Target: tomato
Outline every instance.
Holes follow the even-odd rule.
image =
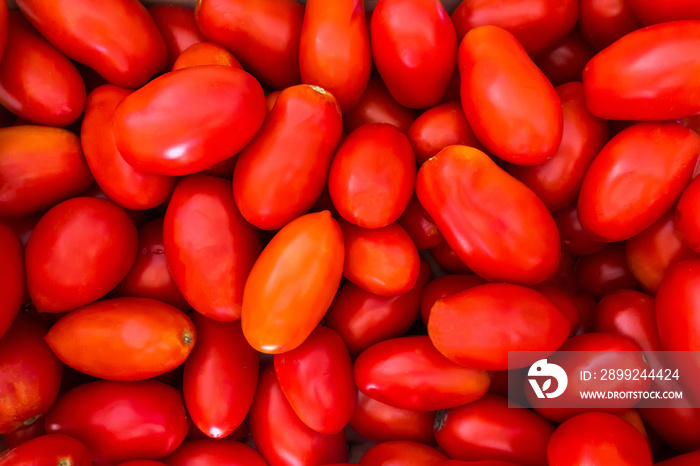
[[[418,314],[419,304],[425,285],[431,277],[430,265],[426,261],[421,260],[418,278],[414,287],[406,293],[394,296],[381,296],[371,293],[348,281],[341,286],[325,317],[325,323],[340,334],[351,354],[356,355],[378,342],[403,335],[414,323]]]
[[[639,466],[652,465],[652,457],[648,446],[643,436],[631,425],[619,417],[611,414],[594,412],[582,414],[566,421],[554,431],[547,449],[547,458],[550,466],[558,466],[579,465],[588,462],[592,464],[614,464],[622,466]]]
[[[468,32],[459,48],[459,67],[461,82],[461,101],[467,119],[479,141],[490,151],[499,158],[518,165],[537,165],[543,163],[555,154],[562,139],[563,118],[560,100],[552,85],[532,61],[518,41],[512,34],[496,26],[481,26]]]
[[[248,73],[228,66],[208,65],[183,69],[160,76],[124,99],[115,111],[113,122],[113,130],[117,147],[124,159],[136,168],[146,171],[166,175],[182,175],[194,173],[210,167],[239,152],[253,137],[261,127],[265,114],[265,100],[260,84]]]
[[[235,203],[230,182],[224,179],[201,175],[194,175],[181,181],[176,188],[166,212],[163,225],[163,243],[168,267],[173,279],[185,298],[197,312],[216,320],[231,321],[240,319],[245,281],[261,249],[259,238],[255,229],[242,217]]]
[[[695,178],[686,188],[680,198],[676,207],[675,220],[675,229],[685,245],[697,252],[700,252],[700,214],[696,208],[700,199],[700,178]]]
[[[585,255],[594,253],[603,249],[607,243],[594,240],[588,232],[584,230],[579,221],[577,204],[574,203],[555,212],[553,216],[558,228],[564,250],[577,255]]]
[[[261,374],[255,398],[249,416],[252,435],[257,449],[265,458],[268,463],[282,466],[324,464],[347,461],[348,455],[344,431],[334,434],[327,434],[315,432],[301,421],[294,412],[281,389],[272,366],[268,366]]]
[[[439,0],[380,0],[374,8],[371,21],[371,38],[372,56],[377,69],[393,98],[402,105],[412,108],[425,108],[435,106],[441,102],[454,73],[456,64],[457,37],[452,21]]]
[[[579,26],[587,42],[593,46],[598,51],[603,49],[627,34],[640,28],[641,24],[632,9],[630,0],[580,0]]]
[[[338,104],[334,97],[319,87],[306,85],[299,85],[283,90],[280,94],[261,129],[239,156],[233,176],[233,190],[236,202],[243,215],[249,222],[262,229],[273,230],[279,229],[311,208],[323,189],[334,152],[341,136],[342,120]],[[294,156],[290,157],[290,148],[294,148]]]
[[[225,47],[239,59],[245,68],[266,84],[275,89],[282,89],[300,83],[299,58],[299,47],[304,11],[304,7],[293,0],[204,0],[197,2],[195,13],[197,24],[206,38]]]
[[[36,29],[67,57],[91,67],[111,83],[122,87],[133,88],[141,86],[151,77],[164,69],[167,59],[167,53],[165,44],[155,23],[144,6],[135,0],[106,0],[95,3],[89,0],[62,0],[48,3],[40,0],[18,0],[17,5],[23,14]]]
[[[59,434],[51,434],[38,437],[12,450],[4,456],[0,456],[0,466],[8,466],[37,464],[79,466],[92,466],[92,461],[90,452],[87,447],[83,443],[68,436]]]
[[[443,298],[474,287],[475,286],[486,284],[486,280],[474,274],[460,275],[454,275],[448,274],[434,279],[426,285],[421,295],[420,308],[422,321],[427,325],[432,308],[436,302]]]
[[[596,298],[600,298],[621,289],[637,289],[638,285],[627,263],[624,243],[612,243],[599,251],[579,258],[575,267],[575,271],[579,284],[583,290]]]
[[[571,327],[570,335],[575,334],[582,322],[582,317],[578,309],[575,299],[560,286],[550,281],[539,284],[532,288],[552,301],[569,322]]]
[[[342,231],[328,211],[304,215],[290,222],[275,235],[257,259],[246,281],[241,316],[244,335],[253,348],[264,353],[282,353],[298,347],[312,332],[321,320],[328,309],[338,288],[342,275],[345,250]]]
[[[52,406],[58,394],[62,374],[63,366],[43,340],[46,329],[44,324],[23,312],[18,314],[13,324],[0,340],[0,433],[6,433],[32,423]]]
[[[365,466],[431,466],[436,465],[448,458],[445,454],[434,448],[421,443],[406,441],[390,441],[376,445],[368,450],[362,457],[359,464]]]
[[[634,13],[641,21],[645,25],[688,19],[700,19],[700,5],[694,2],[689,2],[682,0],[668,0],[661,4],[648,0],[627,0]]]
[[[46,434],[44,422],[44,417],[35,417],[36,420],[27,426],[23,425],[11,432],[3,434],[3,439],[6,449],[12,449],[33,439]]]
[[[583,79],[586,103],[591,113],[601,118],[620,120],[636,120],[649,121],[675,119],[691,116],[700,112],[700,99],[694,78],[700,71],[700,21],[677,21],[643,28],[627,34],[591,59],[584,70]]]
[[[631,290],[621,290],[605,296],[599,301],[594,314],[594,328],[596,332],[616,333],[627,337],[639,345],[643,351],[661,351],[661,345],[656,324],[655,302],[653,298],[643,293]]]
[[[185,442],[176,450],[162,461],[169,466],[209,466],[213,465],[228,466],[265,466],[268,464],[263,460],[262,456],[250,447],[240,442],[204,439],[193,441]]]
[[[57,128],[36,126],[17,126],[0,129],[0,216],[15,217],[24,217],[38,213],[66,199],[80,194],[88,189],[93,183],[91,173],[83,155],[78,137],[69,131]]]
[[[149,5],[147,9],[159,30],[166,46],[168,59],[166,69],[170,70],[178,56],[186,49],[192,45],[206,40],[198,28],[195,19],[194,10],[185,6],[172,4],[161,4],[159,5]]]
[[[344,130],[350,132],[365,124],[372,123],[387,123],[393,125],[402,132],[406,133],[417,116],[415,111],[403,106],[394,100],[381,79],[377,75],[372,75],[364,93],[357,105],[350,111],[345,114],[343,125]]]
[[[0,269],[0,281],[3,285],[0,291],[0,339],[12,325],[23,303],[25,294],[25,278],[24,247],[12,229],[4,223],[0,222],[0,264],[4,264]]]
[[[693,452],[682,455],[680,455],[670,459],[656,463],[657,466],[693,466],[700,461],[700,452]]]
[[[183,379],[183,394],[188,411],[196,426],[210,438],[226,438],[243,422],[252,402],[258,378],[259,354],[247,344],[242,332],[240,322],[218,322],[203,316],[194,314],[193,320],[198,332],[198,341],[194,350],[185,363]]]
[[[578,29],[574,29],[555,44],[553,48],[546,53],[535,60],[535,63],[555,87],[573,81],[581,81],[583,69],[589,60],[594,56],[594,52],[585,40]]]
[[[7,21],[8,13],[7,2],[3,2],[0,6],[0,62],[4,54],[4,50],[6,45],[7,35],[8,19]]]
[[[78,71],[71,62],[37,33],[22,16],[18,11],[11,11],[9,15],[7,37],[7,44],[0,66],[0,103],[19,117],[35,123],[50,126],[65,126],[75,121],[81,114],[85,105],[85,85]]]
[[[403,227],[410,236],[418,250],[431,249],[441,244],[444,240],[437,226],[434,221],[420,203],[415,195],[411,197],[407,207],[396,222]]]
[[[538,466],[546,464],[547,443],[554,429],[551,424],[530,410],[509,407],[513,402],[499,396],[488,394],[479,400],[439,414],[435,427],[435,436],[438,444],[443,451],[452,458],[466,461],[493,460],[511,461],[524,466]]]
[[[322,0],[308,0],[306,4],[304,19],[300,38],[299,63],[302,82],[322,87],[335,96],[343,112],[346,113],[357,105],[368,84],[372,65],[369,37],[364,11],[364,0],[348,0],[329,2]]]
[[[560,253],[559,237],[555,223],[544,204],[532,191],[498,167],[487,155],[477,149],[461,146],[449,146],[422,165],[418,172],[416,184],[416,192],[419,200],[434,220],[449,245],[469,268],[487,280],[502,281],[531,285],[545,280],[555,272]]]
[[[365,125],[351,132],[338,149],[331,164],[328,179],[329,192],[334,205],[342,217],[352,223],[364,228],[379,228],[387,226],[399,218],[410,201],[415,186],[416,164],[413,151],[407,137],[392,125],[383,123]]]
[[[620,132],[609,141],[592,163],[583,180],[578,201],[578,215],[582,226],[599,240],[618,241],[630,238],[650,226],[671,208],[691,179],[700,150],[700,135],[678,124],[639,123]]]
[[[300,346],[288,352],[274,355],[274,368],[280,387],[293,410],[306,425],[317,432],[332,434],[339,432],[347,425],[353,411],[356,393],[350,356],[342,338],[330,328],[318,326]]]
[[[433,427],[435,416],[435,412],[417,411],[398,408],[378,401],[358,391],[354,410],[349,422],[350,426],[363,437],[371,441],[382,442],[393,440],[405,440],[430,444],[434,444]]]
[[[203,41],[194,44],[183,51],[176,59],[172,67],[172,71],[195,66],[208,65],[215,65],[230,66],[242,70],[243,69],[239,62],[230,52],[220,45],[210,42]]]
[[[509,173],[530,188],[545,204],[553,212],[563,208],[577,199],[578,193],[587,170],[600,151],[609,139],[609,127],[607,122],[596,117],[589,113],[584,102],[583,85],[579,82],[571,82],[555,88],[561,101],[563,114],[563,136],[559,147],[554,155],[541,165],[529,166],[513,166],[508,169]]]
[[[473,274],[472,270],[464,264],[464,262],[458,257],[456,252],[448,245],[446,241],[442,241],[440,244],[430,250],[431,255],[440,267],[448,273],[463,274]]]

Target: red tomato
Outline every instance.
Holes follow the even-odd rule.
[[[372,54],[377,69],[393,98],[402,105],[412,108],[426,108],[440,104],[455,71],[456,63],[457,37],[452,21],[439,0],[380,0],[374,8],[371,23],[371,38]]]
[[[574,29],[562,39],[555,44],[555,46],[546,53],[535,60],[535,63],[550,81],[552,85],[557,86],[574,81],[581,81],[583,69],[589,60],[594,56],[594,52],[585,40],[578,29]]]
[[[605,247],[607,243],[594,240],[591,236],[581,225],[578,216],[577,204],[574,203],[564,208],[559,210],[553,214],[561,239],[563,249],[571,254],[582,255],[592,254],[601,250]]]
[[[364,0],[346,0],[330,2],[323,0],[307,0],[300,40],[299,63],[302,81],[307,84],[317,85],[325,89],[337,98],[340,108],[346,113],[357,105],[368,84],[372,63],[368,30],[364,12]]]
[[[326,434],[315,432],[299,419],[286,399],[276,378],[274,368],[270,365],[261,373],[255,398],[249,416],[252,436],[258,450],[265,458],[269,464],[284,466],[323,464],[347,461],[348,455],[344,431],[334,434]]]
[[[576,23],[578,12],[578,2],[574,0],[473,0],[461,3],[453,14],[452,18],[460,41],[471,30],[484,25],[498,26],[513,34],[531,56],[535,57],[540,55],[552,47],[572,29]]]
[[[244,420],[252,402],[258,377],[259,354],[247,344],[242,332],[240,322],[218,322],[196,314],[192,316],[198,333],[198,341],[194,350],[185,363],[183,379],[183,392],[186,405],[192,419],[197,427],[208,436],[212,438],[223,438],[231,434]]]
[[[25,294],[25,274],[24,251],[23,246],[11,228],[4,223],[0,222],[0,265],[0,282],[2,286],[0,290],[0,339],[12,325],[23,303]]]
[[[261,455],[250,447],[242,443],[233,441],[205,439],[185,442],[176,450],[162,461],[169,466],[267,466]]]
[[[575,299],[561,287],[551,282],[544,282],[533,287],[533,289],[539,292],[551,301],[569,321],[571,328],[570,335],[575,334],[582,322],[582,317],[578,309]]]
[[[81,144],[90,169],[99,186],[110,199],[127,209],[141,210],[155,207],[163,203],[171,193],[175,182],[173,177],[147,173],[135,168],[124,160],[116,146],[111,124],[116,108],[123,99],[132,93],[132,91],[111,85],[103,85],[89,94],[81,129]]]
[[[0,341],[0,433],[6,433],[32,423],[52,406],[58,394],[61,381],[63,366],[43,340],[46,329],[44,324],[23,312],[18,314],[13,324]]]
[[[444,241],[430,250],[431,255],[440,268],[444,270],[448,273],[463,274],[473,274],[472,270],[464,264],[464,262],[458,257],[456,252],[448,245],[446,241]]]
[[[215,65],[208,65],[183,69],[160,76],[124,99],[114,113],[113,128],[117,148],[127,162],[145,171],[167,175],[182,175],[194,173],[210,167],[236,154],[249,142],[261,127],[265,114],[265,101],[261,86],[251,75],[235,68]]]
[[[629,290],[621,290],[605,296],[601,299],[596,307],[594,315],[594,331],[599,332],[616,333],[627,337],[639,345],[643,351],[658,351],[662,350],[656,323],[655,302],[653,298],[640,292]]]
[[[630,0],[580,0],[579,26],[587,42],[593,46],[598,51],[603,49],[627,34],[641,27],[640,23],[632,9]]]
[[[443,298],[474,287],[480,285],[487,284],[486,280],[474,274],[464,275],[453,275],[449,274],[434,279],[426,285],[421,296],[420,308],[422,321],[427,325],[432,308],[436,302]]]
[[[227,50],[223,47],[212,42],[203,41],[194,44],[183,51],[176,59],[172,67],[172,71],[195,66],[208,65],[215,65],[230,66],[242,70],[243,68],[235,57]]]
[[[93,184],[91,173],[83,155],[78,137],[66,130],[57,128],[34,126],[18,126],[0,129],[0,217],[25,217],[39,212],[71,197],[81,194]]]
[[[7,44],[0,66],[0,103],[19,117],[35,123],[50,126],[65,126],[75,121],[81,114],[85,105],[85,85],[79,72],[71,62],[37,33],[22,16],[18,11],[11,11],[9,15],[7,37]]]
[[[166,211],[163,227],[163,242],[168,268],[183,295],[196,311],[215,320],[232,321],[240,318],[245,281],[261,249],[259,238],[256,231],[241,215],[235,203],[230,182],[224,179],[201,175],[195,175],[185,179],[178,184]]]
[[[673,265],[667,272],[660,284],[656,299],[656,318],[662,347],[666,351],[700,351],[700,312],[698,306],[700,302],[700,259],[690,259]]]
[[[282,353],[298,347],[312,332],[324,316],[336,293],[342,275],[345,252],[342,231],[328,211],[304,215],[292,221],[280,230],[265,248],[253,266],[245,285],[242,310],[242,324],[244,335],[253,348],[264,353]]]
[[[135,260],[138,237],[133,223],[123,209],[106,200],[82,197],[66,200],[48,211],[37,224],[33,231],[26,248],[27,283],[29,294],[34,304],[40,312],[63,312],[91,303],[111,291],[126,275]]]
[[[441,244],[444,240],[435,222],[430,216],[414,194],[400,218],[396,222],[403,227],[410,236],[418,250],[431,249]]]
[[[562,139],[563,118],[560,100],[552,85],[532,61],[518,41],[512,34],[496,26],[481,26],[468,32],[459,48],[459,68],[461,80],[461,100],[466,117],[477,138],[486,148],[499,158],[518,165],[535,165],[542,164],[555,154]]]
[[[354,224],[364,228],[378,228],[385,227],[399,218],[408,204],[414,191],[416,170],[416,164],[413,151],[407,137],[392,125],[383,123],[365,125],[350,133],[340,146],[332,160],[328,177],[328,187],[333,204],[343,218]]]
[[[700,252],[700,212],[697,208],[700,202],[700,178],[696,177],[686,188],[680,198],[676,207],[675,220],[675,227],[677,232],[685,245],[697,252]]]
[[[576,200],[585,174],[593,160],[609,139],[609,127],[606,121],[599,119],[588,112],[584,102],[583,85],[579,82],[571,82],[556,88],[563,109],[563,136],[559,147],[553,156],[543,164],[534,166],[513,166],[508,169],[510,174],[534,191],[552,212],[563,208]]]
[[[353,368],[349,353],[341,337],[330,328],[318,326],[300,346],[288,352],[274,355],[274,368],[280,387],[293,410],[306,425],[317,432],[332,434],[339,432],[346,426],[353,412],[356,394],[356,390],[353,378]]]
[[[683,0],[667,0],[661,3],[650,0],[626,0],[630,5],[635,14],[641,21],[645,25],[653,24],[671,21],[691,19],[700,19],[700,5],[695,2],[690,2]]]
[[[359,464],[363,466],[435,466],[448,458],[445,454],[434,448],[421,443],[406,441],[389,441],[377,445],[369,449],[362,457]]]
[[[628,34],[617,41],[590,60],[583,73],[583,80],[587,107],[592,113],[601,118],[620,120],[638,120],[649,121],[675,119],[691,116],[700,112],[700,94],[695,78],[700,72],[700,21],[677,21],[643,28]],[[646,152],[654,152],[647,147]]]
[[[69,466],[92,466],[92,460],[90,452],[87,447],[83,443],[68,436],[59,434],[51,434],[35,438],[12,450],[5,455],[0,457],[0,466],[35,465],[44,464],[48,465]]]
[[[225,47],[234,54],[249,71],[266,84],[275,89],[282,89],[300,83],[299,58],[299,45],[304,13],[304,7],[293,0],[204,0],[197,2],[195,13],[197,24],[206,38]]]
[[[550,466],[569,466],[585,464],[613,464],[623,466],[641,466],[652,465],[652,457],[648,446],[643,436],[631,425],[617,416],[606,413],[592,412],[579,415],[565,422],[552,434],[550,442],[547,448],[547,458]]]
[[[435,425],[435,436],[439,447],[452,458],[466,461],[493,460],[511,461],[524,466],[540,466],[546,463],[547,444],[554,429],[551,424],[530,410],[510,407],[514,402],[492,394],[488,394],[479,400],[460,407],[451,409],[439,415]]]
[[[103,0],[98,3],[87,0],[64,0],[49,2],[38,0],[20,0],[16,3],[24,15],[40,33],[69,58],[91,67],[111,83],[119,86],[131,88],[139,87],[155,74],[163,70],[168,59],[165,44],[155,23],[144,6],[135,0]]]
[[[7,38],[7,31],[8,23],[7,18],[8,14],[7,3],[5,2],[0,2],[0,19],[0,62],[3,56]]]
[[[345,131],[350,132],[365,124],[372,123],[386,123],[391,124],[398,128],[401,132],[406,133],[417,116],[415,111],[403,106],[397,102],[393,98],[382,81],[378,76],[372,75],[365,91],[357,105],[349,112],[344,115],[344,122],[343,127]]]
[[[560,254],[559,237],[555,223],[544,204],[532,191],[499,168],[487,155],[476,149],[463,146],[449,146],[424,164],[417,173],[416,192],[419,200],[434,220],[447,242],[468,267],[487,280],[504,281],[529,285],[538,283],[550,277],[556,269]]]
[[[197,26],[193,9],[182,5],[166,4],[152,5],[146,8],[153,19],[161,34],[166,46],[168,58],[166,69],[170,70],[178,56],[186,49],[192,45],[206,40],[199,30]]]
[[[341,136],[342,118],[337,102],[333,96],[317,86],[299,85],[283,90],[280,94],[261,129],[239,156],[233,176],[233,185],[235,200],[245,218],[260,229],[276,230],[308,211],[322,192],[334,152]],[[294,156],[290,157],[290,148],[294,149]]]
[[[621,289],[637,289],[638,285],[627,263],[624,243],[612,243],[599,251],[579,258],[576,264],[575,271],[579,284],[583,290],[596,298],[600,298]]]

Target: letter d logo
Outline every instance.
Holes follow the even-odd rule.
[[[555,398],[561,395],[566,389],[568,382],[568,378],[566,373],[559,365],[548,363],[546,359],[542,359],[535,362],[530,368],[528,372],[528,380],[538,398]],[[551,386],[551,379],[547,379],[541,387],[536,379],[529,377],[553,377],[557,382],[557,389],[551,393],[547,392]]]

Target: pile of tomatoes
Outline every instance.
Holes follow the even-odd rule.
[[[524,375],[534,360],[508,358],[511,351],[700,351],[700,180],[694,179],[700,138],[700,3],[686,0],[463,0],[450,16],[439,0],[379,0],[371,12],[358,0],[198,0],[195,10],[176,5],[144,6],[136,0],[16,0],[18,11],[0,0],[0,439],[0,465],[103,466],[249,466],[380,465],[565,466],[572,465],[687,466],[700,464],[700,384],[690,384],[682,406],[637,409],[630,399],[605,409],[514,407],[508,401],[508,376]],[[700,369],[700,359],[692,359],[684,380]]]

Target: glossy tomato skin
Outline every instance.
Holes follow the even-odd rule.
[[[264,353],[282,353],[296,348],[308,337],[324,316],[334,297],[341,279],[345,254],[343,235],[337,223],[327,211],[304,215],[292,221],[276,234],[257,259],[246,281],[242,309],[242,325],[244,335],[253,348]]]
[[[480,142],[497,157],[512,163],[522,165],[539,165],[554,155],[562,139],[563,119],[560,99],[552,85],[532,61],[516,38],[506,30],[495,26],[481,26],[468,32],[459,48],[459,67],[461,82],[460,94],[463,108],[470,125]]]
[[[71,62],[37,33],[22,16],[18,11],[11,11],[8,17],[8,40],[0,67],[0,103],[18,116],[34,123],[58,127],[65,126],[75,121],[81,114],[85,105],[85,85],[78,71]]]
[[[203,0],[196,5],[195,15],[199,28],[206,38],[225,47],[234,54],[251,73],[273,89],[283,89],[301,82],[299,67],[299,46],[305,7],[292,0]]]
[[[420,300],[420,308],[422,321],[427,325],[432,308],[436,302],[443,298],[474,287],[475,286],[486,284],[486,280],[474,274],[448,274],[436,278],[429,282],[423,290]]]
[[[572,254],[579,255],[585,255],[594,253],[603,249],[607,243],[595,240],[591,236],[581,225],[578,216],[578,211],[577,204],[574,203],[555,212],[553,216],[558,228],[562,243],[562,249]]]
[[[627,34],[640,28],[641,24],[631,7],[631,0],[580,0],[580,7],[579,26],[588,43],[598,51],[603,49]]]
[[[230,182],[224,179],[203,175],[194,175],[181,181],[176,188],[167,208],[163,225],[163,242],[168,268],[175,282],[185,298],[197,312],[219,321],[232,321],[240,318],[245,281],[261,249],[259,237],[255,229],[244,220],[235,203]]]
[[[372,55],[378,71],[392,96],[402,105],[411,108],[425,108],[434,106],[441,102],[454,73],[456,65],[457,35],[451,20],[440,1],[435,0],[408,1],[404,0],[380,0],[373,11],[370,28]]]
[[[696,207],[700,201],[700,179],[696,177],[686,188],[680,198],[676,207],[674,224],[677,232],[685,245],[697,252],[700,252],[700,216]]]
[[[499,168],[487,155],[477,149],[461,146],[449,146],[421,166],[416,183],[416,192],[419,200],[434,220],[447,242],[467,266],[485,279],[531,285],[545,280],[555,272],[560,253],[559,237],[555,223],[545,205],[531,190]]]
[[[700,113],[700,100],[694,78],[700,70],[700,21],[676,21],[639,29],[626,35],[595,56],[584,69],[583,80],[587,107],[592,113],[601,118],[621,120],[659,121],[687,117]]]
[[[245,218],[254,225],[262,229],[277,230],[309,210],[321,193],[326,182],[331,159],[341,137],[342,121],[340,109],[336,100],[331,94],[316,86],[298,85],[281,91],[263,126],[250,143],[239,155],[233,178],[233,190],[236,202]],[[290,157],[290,148],[294,148],[294,156]]]
[[[39,312],[63,312],[95,301],[110,291],[123,279],[135,260],[138,237],[134,224],[122,208],[106,200],[82,197],[78,197],[63,202],[47,212],[37,224],[33,231],[26,248],[26,264],[28,292]]]
[[[586,173],[580,190],[578,204],[578,215],[583,227],[595,237],[608,241],[619,241],[632,237],[652,224],[671,208],[691,179],[700,151],[700,137],[693,131],[674,123],[640,123],[623,130],[610,140],[595,159]]]
[[[0,466],[5,466],[37,464],[51,464],[75,466],[92,466],[91,454],[87,447],[81,442],[68,436],[60,434],[50,434],[35,438],[10,451],[10,452],[0,458]]]
[[[553,433],[547,449],[547,457],[550,466],[567,466],[579,465],[583,462],[590,462],[594,464],[615,464],[623,466],[646,466],[652,464],[651,452],[643,436],[629,423],[617,416],[611,414],[594,412],[581,414],[565,422]]]
[[[60,1],[47,3],[39,0],[21,0],[16,3],[24,15],[34,27],[56,47],[68,57],[92,68],[113,84],[124,87],[135,88],[141,86],[154,74],[163,70],[166,64],[167,53],[164,41],[155,23],[143,5],[134,0],[107,0],[96,4],[90,1]],[[75,27],[82,24],[90,27]]]
[[[12,325],[24,301],[26,286],[24,255],[24,248],[18,237],[7,224],[0,222],[0,263],[4,265],[0,269],[0,281],[3,285],[0,291],[0,339]]]
[[[148,12],[151,16],[160,32],[166,46],[168,59],[166,69],[170,70],[178,56],[185,50],[192,45],[206,40],[199,30],[197,26],[193,9],[185,6],[172,4],[160,4],[147,7]]]
[[[391,441],[378,444],[368,450],[360,460],[360,465],[367,466],[378,466],[401,465],[403,466],[436,465],[447,459],[446,455],[433,447],[420,443],[408,441]]]
[[[661,4],[648,0],[627,0],[635,14],[644,25],[648,25],[665,22],[692,19],[696,20],[700,18],[700,5],[694,2],[687,2],[680,0],[673,0],[665,2]]]
[[[249,142],[260,128],[265,116],[265,101],[261,86],[253,76],[241,70],[226,66],[208,65],[182,69],[160,76],[124,99],[116,110],[113,121],[113,129],[117,148],[127,162],[144,171],[166,175],[187,175],[206,169],[236,154]]]
[[[88,189],[93,183],[91,173],[83,155],[78,137],[70,131],[57,128],[26,125],[0,129],[0,217],[24,217],[38,213],[66,199],[80,194]]]
[[[406,133],[417,116],[415,110],[406,107],[396,102],[387,89],[381,78],[375,75],[371,75],[365,91],[357,105],[350,111],[344,115],[344,120],[343,127],[345,131],[352,131],[365,124],[372,123],[388,123],[393,125],[402,132]]]
[[[243,68],[235,57],[227,50],[223,47],[212,42],[203,41],[194,44],[183,51],[176,59],[172,67],[172,71],[195,66],[208,65],[213,65],[230,66],[242,70]]]
[[[409,202],[401,216],[396,222],[403,227],[410,236],[418,250],[431,249],[441,244],[444,240],[435,222],[418,200],[414,194]]]
[[[652,297],[640,292],[632,290],[620,290],[602,298],[597,305],[594,315],[594,332],[616,333],[627,337],[639,345],[643,351],[662,351],[656,322],[655,301]]]
[[[555,44],[553,48],[548,51],[535,60],[535,63],[555,87],[573,81],[581,81],[583,69],[589,60],[594,56],[594,52],[590,45],[586,42],[577,27]]]
[[[58,394],[62,376],[63,366],[43,340],[47,328],[44,323],[22,312],[18,314],[13,324],[0,341],[0,412],[0,433],[7,433],[19,428],[25,423],[30,424],[35,418],[44,413],[52,406]]]
[[[372,64],[369,36],[364,9],[364,0],[348,0],[329,2],[322,0],[311,0],[306,2],[304,18],[300,39],[299,64],[302,81],[306,84],[317,85],[325,89],[335,96],[343,112],[346,113],[358,103],[368,85]]]
[[[240,322],[218,322],[203,316],[194,314],[193,320],[198,332],[198,340],[197,345],[185,364],[183,379],[183,392],[186,405],[192,419],[197,427],[208,436],[212,438],[223,438],[228,436],[243,422],[252,402],[258,377],[259,354],[249,346],[243,335]]]
[[[590,114],[585,106],[583,90],[583,85],[579,82],[571,82],[555,88],[561,101],[563,116],[563,134],[561,143],[552,157],[542,164],[533,166],[513,166],[508,169],[509,173],[530,188],[545,204],[553,212],[565,207],[576,200],[582,182],[589,166],[609,139],[609,130],[608,123]]]
[[[612,243],[605,246],[602,250],[579,258],[575,265],[575,274],[580,287],[587,293],[595,297],[600,298],[615,291],[623,289],[637,289],[639,286],[628,266],[624,243]]]
[[[152,208],[162,204],[171,193],[175,182],[173,177],[148,173],[135,168],[124,160],[116,146],[111,124],[116,108],[123,99],[133,92],[129,90],[108,84],[99,87],[89,94],[81,129],[81,145],[92,174],[100,187],[109,198],[126,209],[140,210]]]
[[[243,443],[227,440],[218,440],[207,439],[184,442],[180,447],[162,461],[168,466],[208,466],[212,465],[231,466],[267,466],[261,455],[251,448]]]
[[[412,148],[407,137],[392,125],[385,123],[377,123],[365,125],[351,132],[338,149],[333,158],[328,176],[328,187],[333,204],[344,219],[358,226],[371,229],[385,227],[399,218],[410,201],[415,186],[416,164]]]
[[[268,366],[261,374],[255,398],[249,414],[251,432],[257,448],[269,464],[282,466],[324,464],[347,461],[348,457],[344,431],[334,434],[325,434],[316,432],[304,424],[294,412],[281,389],[272,366]]]

